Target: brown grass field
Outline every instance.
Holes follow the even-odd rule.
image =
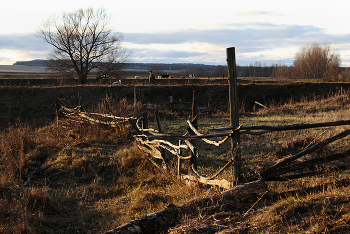
[[[133,86],[112,87],[107,85],[81,86],[55,87],[0,87],[0,110],[2,123],[0,137],[0,233],[104,233],[141,216],[187,202],[193,199],[212,195],[221,192],[219,187],[195,184],[186,185],[177,179],[159,171],[147,160],[147,156],[135,144],[130,129],[122,125],[114,129],[83,124],[56,125],[54,100],[58,99],[70,108],[84,103],[87,111],[104,112],[105,101],[113,99],[112,111],[119,116],[129,116],[133,111]],[[267,182],[270,195],[254,205],[255,201],[238,202],[210,208],[198,207],[194,213],[183,215],[177,224],[161,231],[165,233],[348,233],[350,222],[350,202],[349,171],[330,171],[325,174],[283,182]],[[240,123],[244,125],[281,125],[303,123],[315,123],[348,119],[350,103],[348,85],[344,83],[289,83],[252,83],[240,85],[240,96],[244,100],[240,104]],[[343,126],[264,134],[260,136],[244,135],[240,137],[245,173],[262,166],[270,164],[292,152],[299,151],[306,147],[296,142],[320,141],[345,130],[348,126]],[[222,85],[178,85],[159,86],[138,86],[138,101],[145,103],[158,103],[173,95],[175,100],[191,101],[192,90],[196,89],[200,100],[206,100],[210,89],[213,95],[213,99],[223,110],[227,109],[227,87]],[[198,164],[201,173],[209,175],[224,165],[229,156],[230,147],[229,142],[220,147],[213,147],[198,143],[201,154]],[[199,115],[199,130],[204,133],[208,128],[229,126],[228,111],[217,111],[210,115]],[[183,134],[187,129],[186,117],[169,112],[162,115],[163,130],[170,134]],[[349,140],[345,138],[328,146],[324,153],[340,152],[348,149]],[[257,100],[270,108],[266,109],[252,104],[252,100]],[[155,118],[150,114],[150,126],[156,128]],[[231,175],[229,170],[220,177],[230,179]]]

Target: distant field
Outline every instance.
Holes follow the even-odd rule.
[[[17,65],[0,65],[0,78],[25,78],[40,77],[49,76],[53,74],[49,71],[47,71],[45,66],[37,66]],[[126,78],[133,78],[136,76],[147,78],[148,76],[148,70],[129,69],[125,69],[124,72],[123,77]],[[96,78],[96,72],[91,71],[89,74],[89,78]]]
[[[45,67],[40,66],[34,66],[16,65],[0,65],[0,73],[47,73],[47,70],[46,72]]]

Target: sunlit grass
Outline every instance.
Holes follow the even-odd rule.
[[[19,124],[1,132],[0,185],[0,232],[9,233],[89,233],[102,233],[141,216],[164,209],[172,204],[179,205],[192,199],[215,194],[220,189],[195,185],[189,187],[174,177],[157,169],[147,160],[147,156],[134,144],[130,128],[120,126],[116,129],[97,127],[86,125],[59,125],[55,123],[36,129]],[[331,188],[305,195],[293,195],[286,199],[277,197],[279,194],[295,190],[303,191],[310,187],[349,178],[348,171],[338,172],[331,171],[327,174],[283,182],[267,182],[270,192],[276,203],[255,216],[250,216],[251,222],[256,224],[261,233],[265,230],[287,232],[321,232],[326,229],[340,232],[346,228],[350,220],[348,194],[348,188]],[[348,119],[350,103],[336,97],[330,97],[323,100],[296,102],[273,106],[250,113],[241,113],[240,122],[243,126],[262,125],[276,126],[293,124],[325,122]],[[249,173],[253,167],[261,164],[272,158],[275,151],[287,146],[297,140],[310,139],[320,141],[347,129],[347,126],[341,126],[293,131],[284,131],[258,135],[241,135],[241,148],[244,173]],[[198,160],[198,169],[201,174],[210,176],[227,163],[231,156],[231,144],[230,139],[219,147],[210,145],[200,140],[195,140],[201,156]],[[217,114],[212,116],[199,115],[199,131],[204,134],[214,132],[207,129],[227,127],[231,124],[227,115],[221,116]],[[188,129],[186,118],[175,119],[175,114],[170,118],[163,118],[161,122],[164,133],[172,135],[184,135]],[[345,138],[328,146],[329,152],[337,152],[348,149],[349,139]],[[228,180],[232,180],[232,171],[229,167],[220,177]],[[156,119],[150,116],[150,127],[157,129]],[[114,111],[126,112],[130,109],[124,101],[123,107]],[[188,162],[182,166],[189,168]],[[212,138],[217,141],[223,138]]]

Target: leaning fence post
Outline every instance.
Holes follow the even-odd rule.
[[[236,65],[235,52],[235,47],[231,47],[226,49],[227,55],[228,78],[229,90],[230,116],[230,123],[232,127],[239,126],[238,99],[237,75]],[[233,173],[234,179],[233,177],[233,182],[237,184],[238,183],[238,179],[241,175],[241,171],[242,165],[240,151],[240,136],[238,130],[232,134],[231,140],[232,152],[235,161],[233,167],[234,171]]]
[[[163,133],[163,131],[160,118],[159,111],[160,110],[156,110],[155,113],[157,123],[159,131],[159,133]],[[162,148],[161,151],[163,157],[165,161],[165,163],[168,163],[169,159],[168,158],[166,149]]]
[[[142,115],[143,113],[142,125],[142,129],[148,129],[148,112],[143,112]]]
[[[134,89],[134,112],[136,117],[136,111],[137,101],[136,88],[135,86]]]
[[[163,133],[162,127],[160,119],[159,110],[156,110],[155,113],[157,124],[158,128],[160,133]]]
[[[198,129],[198,119],[197,121],[198,109],[197,105],[196,94],[197,94],[195,90],[193,92],[192,110],[192,119],[191,121],[193,126],[197,129]],[[192,165],[194,169],[197,170],[197,155],[195,155],[191,150],[191,156],[192,154],[191,161],[191,167]],[[188,131],[190,134],[191,135],[195,135],[195,133],[189,127]],[[190,140],[190,142],[194,145],[195,145],[194,140]]]

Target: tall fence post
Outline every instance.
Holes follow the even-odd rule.
[[[231,47],[226,49],[227,57],[228,78],[229,90],[230,116],[230,122],[231,126],[239,126],[238,100],[237,72],[236,68],[235,47]],[[236,185],[238,183],[238,179],[241,175],[242,163],[240,151],[240,136],[238,131],[233,133],[231,139],[232,153],[234,158],[233,173],[233,181]]]

